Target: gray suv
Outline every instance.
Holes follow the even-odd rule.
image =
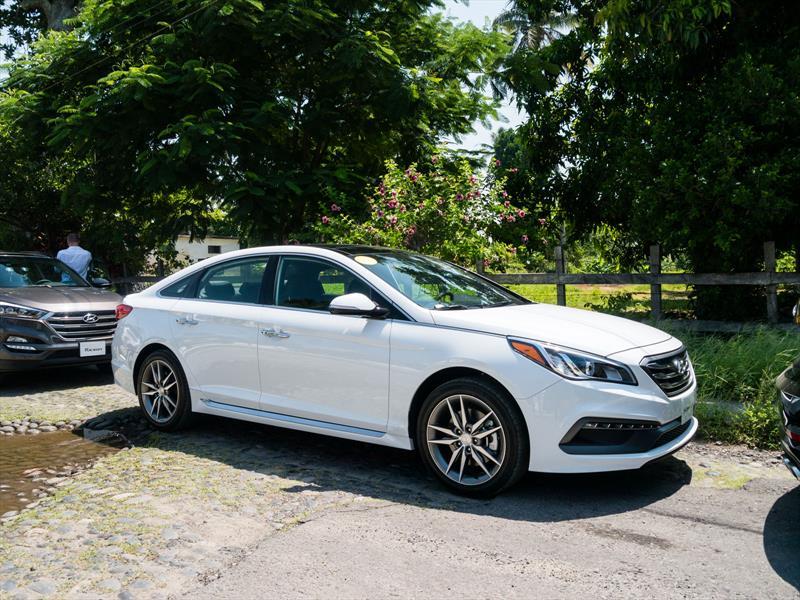
[[[62,262],[42,254],[0,252],[0,373],[18,371],[42,367],[94,364],[103,370],[110,367],[110,345],[116,326],[116,306],[121,303],[121,296],[104,288],[110,285],[107,280],[94,280],[91,284]]]

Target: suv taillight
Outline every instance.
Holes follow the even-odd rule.
[[[131,313],[134,307],[124,304],[120,304],[116,306],[115,312],[116,320],[120,320]]]

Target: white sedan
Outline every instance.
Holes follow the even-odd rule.
[[[658,329],[603,314],[530,302],[485,278],[441,260],[405,251],[359,246],[276,246],[235,251],[188,267],[143,292],[128,296],[117,309],[118,326],[113,340],[112,361],[116,384],[137,395],[144,415],[155,428],[172,431],[186,425],[193,414],[204,413],[418,451],[432,474],[460,494],[493,496],[518,480],[526,471],[573,473],[634,469],[676,451],[691,439],[699,426],[693,415],[696,387],[692,366],[681,342]]]

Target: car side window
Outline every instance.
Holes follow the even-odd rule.
[[[266,257],[228,262],[209,268],[204,274],[197,287],[197,298],[234,303],[250,303],[254,304],[259,302],[264,275],[268,262]]]
[[[276,305],[287,307],[326,311],[331,300],[347,292],[348,281],[354,277],[341,268],[329,262],[310,258],[283,257],[280,262],[276,282]]]
[[[331,301],[338,296],[353,293],[362,293],[380,305],[390,309],[389,318],[406,319],[403,315],[374,289],[354,274],[343,268],[324,260],[302,257],[285,257],[280,260],[276,281],[276,305],[287,307],[326,311]]]

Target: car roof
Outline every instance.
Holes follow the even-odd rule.
[[[391,253],[395,254],[402,253],[411,253],[407,250],[403,249],[364,245],[348,244],[315,244],[310,247],[331,250],[349,256]]]
[[[0,257],[26,257],[49,258],[53,258],[48,255],[42,252],[34,251],[4,251],[0,250]]]

